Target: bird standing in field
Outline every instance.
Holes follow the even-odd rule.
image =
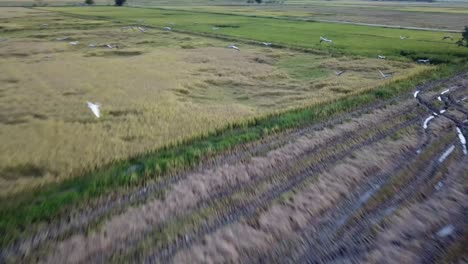
[[[425,64],[430,62],[430,60],[428,59],[418,59],[418,61],[416,62],[420,63],[424,63]]]
[[[325,38],[321,36],[320,37],[320,43],[325,42],[330,43],[328,44],[332,44],[334,42],[332,40]]]
[[[346,72],[344,71],[337,71],[335,72],[336,76],[339,76],[343,74],[344,73]]]
[[[240,51],[240,50],[237,46],[233,45],[229,45],[228,48],[238,50],[236,51]]]
[[[379,72],[382,78],[385,79],[391,77],[391,74],[385,74],[381,71],[379,69]]]
[[[268,47],[272,45],[272,43],[266,42],[262,42],[263,45]]]
[[[400,36],[400,39],[403,40],[407,39],[409,37],[404,36]]]
[[[386,59],[386,57],[382,55],[378,55],[378,58],[381,59]]]
[[[100,118],[100,109],[99,109],[101,105],[99,103],[95,103],[87,102],[87,104],[90,109],[97,118]]]

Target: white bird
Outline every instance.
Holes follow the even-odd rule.
[[[56,38],[57,41],[63,41],[69,39],[69,37],[63,37],[59,38]]]
[[[98,118],[100,118],[100,109],[99,109],[101,105],[99,103],[95,103],[87,102],[88,107],[90,108],[94,115]]]
[[[321,36],[320,37],[320,43],[324,42],[331,43],[332,43],[332,40],[325,38]]]
[[[381,71],[379,69],[379,72],[382,77],[382,78],[387,79],[385,78],[391,77],[391,74],[385,74]]]
[[[261,43],[265,46],[270,46],[273,44],[271,43],[267,42],[263,42]]]
[[[74,45],[78,45],[79,43],[79,41],[71,41],[73,42],[69,42],[69,44]]]
[[[145,29],[141,27],[137,27],[137,29],[141,31],[143,33],[147,32],[146,31]]]
[[[420,63],[424,63],[425,64],[430,62],[430,60],[428,59],[418,59],[418,61],[416,62]]]
[[[386,57],[382,55],[378,55],[378,58],[381,59],[386,59]]]
[[[436,187],[434,187],[436,191],[438,191],[443,187],[443,183],[439,181],[435,186]]]
[[[93,48],[96,47],[97,47],[97,45],[92,43],[87,46]]]
[[[212,27],[212,30],[218,30],[220,28],[218,27]]]
[[[346,72],[344,71],[337,71],[335,72],[336,76],[339,76],[343,74],[344,73]]]
[[[400,39],[403,40],[409,38],[405,36],[400,36]]]
[[[42,24],[39,26],[43,27],[47,27],[49,25],[47,24]]]
[[[234,49],[238,51],[240,51],[240,50],[237,46],[233,45],[229,45],[227,48]]]
[[[167,31],[171,31],[173,29],[170,27],[164,27],[163,29]]]
[[[419,90],[418,90],[414,92],[414,98],[418,98],[417,97],[420,92]]]

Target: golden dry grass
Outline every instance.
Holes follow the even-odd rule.
[[[65,18],[53,13],[41,12],[32,16],[21,16],[32,10],[4,8],[0,10],[0,36],[9,39],[0,43],[0,160],[0,196],[31,187],[79,175],[90,169],[152,150],[191,137],[205,134],[230,123],[273,112],[324,102],[373,88],[388,81],[381,79],[377,70],[394,73],[395,79],[404,78],[425,68],[408,63],[359,58],[335,58],[243,45],[240,52],[224,48],[230,43],[217,40],[152,30],[146,34],[131,30],[122,30],[119,25],[108,22]],[[96,119],[87,107],[86,101],[102,103],[103,118]],[[120,49],[88,48],[89,43],[119,45]],[[334,70],[347,70],[341,77],[335,76]],[[56,38],[70,36],[69,41],[57,41]],[[80,41],[78,46],[69,45],[70,40]],[[7,18],[10,11],[16,12],[15,18]],[[45,22],[48,27],[40,27]]]

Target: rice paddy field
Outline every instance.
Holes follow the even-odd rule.
[[[299,141],[287,151],[296,152],[308,164],[308,156],[299,150],[311,142],[293,133],[298,129],[405,94],[418,85],[429,83],[428,93],[441,93],[445,85],[436,81],[467,70],[468,48],[455,45],[461,33],[429,30],[412,30],[303,20],[328,18],[364,23],[369,21],[350,18],[361,8],[364,13],[374,9],[391,16],[397,13],[436,14],[448,18],[436,28],[458,30],[466,15],[465,10],[454,7],[411,5],[400,7],[389,4],[339,1],[335,3],[287,1],[282,5],[258,6],[236,5],[232,2],[209,6],[204,0],[190,8],[174,3],[161,3],[159,7],[149,1],[141,2],[139,7],[113,7],[102,1],[91,7],[60,7],[51,5],[69,5],[73,2],[61,1],[33,8],[0,7],[0,220],[1,245],[0,262],[100,262],[99,253],[107,260],[150,262],[165,262],[166,258],[152,250],[178,240],[179,230],[191,230],[214,212],[225,210],[225,205],[248,199],[273,186],[270,182],[259,183],[255,191],[242,190],[225,204],[223,200],[163,229],[161,234],[147,233],[166,238],[163,242],[144,237],[131,242],[131,230],[115,240],[99,229],[101,225],[110,230],[125,230],[126,221],[107,217],[125,212],[127,205],[163,200],[179,196],[163,188],[149,195],[144,194],[152,184],[170,184],[171,178],[198,167],[216,169],[219,155],[234,155],[229,160],[245,160],[237,154],[253,146],[252,160],[262,160],[263,156],[287,141],[286,132]],[[415,148],[418,131],[412,127],[392,128],[399,122],[414,122],[424,114],[420,108],[414,108],[405,115],[395,114],[405,107],[389,110],[382,107],[381,113],[365,121],[344,116],[336,125],[352,120],[354,125],[374,120],[365,126],[378,126],[378,131],[362,130],[381,144],[391,136],[393,150],[400,153]],[[458,126],[463,123],[464,104],[454,102],[462,98],[466,77],[458,77],[450,81],[457,87],[457,97],[441,99],[439,104],[422,101],[418,105],[459,109],[450,119]],[[437,123],[437,131],[444,131],[443,137],[426,141],[436,145],[426,153],[434,156],[452,140],[449,124]],[[364,137],[349,137],[345,129],[336,132],[344,143],[368,147]],[[175,262],[186,262],[199,251],[181,250],[176,242]],[[435,27],[434,20],[425,20],[422,16],[412,19],[403,22],[416,27]],[[86,102],[100,103],[101,116],[96,119]],[[40,246],[31,244],[46,240],[44,234],[51,234],[57,240]],[[126,206],[117,209],[107,203],[117,197]],[[84,214],[103,208],[96,222]],[[95,243],[101,241],[95,252],[82,246]],[[267,151],[256,145],[263,140],[270,142]],[[287,200],[292,193],[278,192],[278,197]],[[303,163],[291,167],[291,174],[304,167]],[[136,221],[134,226],[139,233],[145,224]],[[351,6],[354,13],[336,15]],[[214,185],[203,189],[211,195],[216,189]],[[322,36],[332,40],[332,44],[319,41]],[[391,157],[381,146],[373,146],[379,151]],[[120,246],[130,245],[128,251],[118,251]],[[430,63],[417,63],[421,59],[429,59]],[[380,23],[388,24],[383,15]],[[194,194],[198,200],[203,192]],[[391,134],[393,128],[401,134]]]
[[[241,123],[254,117],[327,102],[369,90],[389,82],[381,78],[378,70],[395,75],[394,80],[406,78],[432,67],[418,65],[406,60],[388,61],[372,58],[349,56],[336,57],[326,53],[312,54],[240,44],[241,52],[226,48],[230,42],[202,37],[150,29],[145,34],[135,29],[124,28],[125,24],[109,21],[67,17],[53,12],[23,9],[7,9],[5,13],[19,12],[14,18],[3,18],[1,26],[7,41],[0,44],[1,68],[2,75],[1,120],[3,144],[0,158],[2,195],[49,182],[54,182],[82,174],[90,169],[140,154],[196,136],[204,135],[232,123]],[[86,101],[102,103],[103,118],[97,120],[87,108]],[[347,71],[344,76],[336,76],[335,71]],[[78,45],[70,45],[70,41],[78,41]],[[108,49],[107,44],[120,48]],[[66,41],[56,40],[68,36]],[[89,47],[90,43],[100,47]]]

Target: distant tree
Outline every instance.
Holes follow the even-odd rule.
[[[462,33],[462,37],[461,39],[457,41],[457,43],[459,46],[463,46],[468,47],[468,26],[466,26],[465,25],[464,30]]]
[[[95,3],[94,0],[85,0],[85,4],[89,5],[93,5]]]
[[[115,5],[117,6],[121,6],[127,1],[125,0],[115,0]]]

